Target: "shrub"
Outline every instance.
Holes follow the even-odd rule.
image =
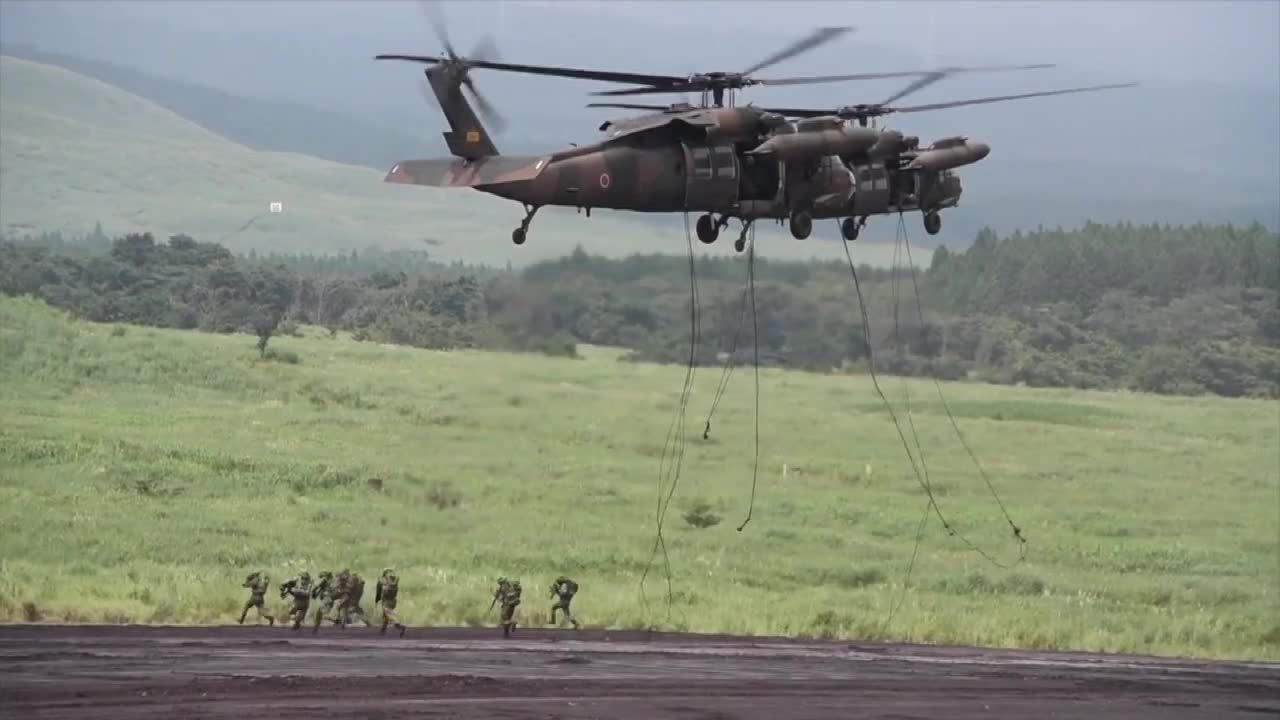
[[[711,507],[708,503],[699,501],[683,515],[685,522],[692,527],[702,529],[714,526],[721,522],[721,517],[713,512]]]

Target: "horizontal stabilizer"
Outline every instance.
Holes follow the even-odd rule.
[[[496,155],[469,160],[457,158],[406,160],[395,165],[384,178],[384,182],[442,187],[469,187],[531,180],[537,176],[548,163],[549,157],[523,157]]]

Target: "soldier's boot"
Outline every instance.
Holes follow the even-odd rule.
[[[558,606],[554,606],[551,610],[550,617],[550,625],[554,626],[557,624],[556,615]]]
[[[379,632],[384,635],[385,635],[388,624],[388,622],[384,619]]]
[[[406,630],[406,627],[398,623],[397,622],[397,626],[399,630],[399,637],[404,638]]]
[[[265,615],[266,619],[268,619],[269,623],[269,625],[273,627],[274,625],[275,620],[274,616],[270,615]]]

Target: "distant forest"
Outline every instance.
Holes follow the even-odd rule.
[[[879,373],[1054,387],[1127,389],[1169,394],[1280,397],[1280,237],[1258,225],[1184,227],[1089,224],[1076,231],[1043,230],[1001,238],[984,229],[966,251],[933,250],[926,270],[855,268],[867,309],[867,334],[847,263],[754,261],[755,319],[751,315],[747,256],[696,260],[697,314],[692,313],[689,260],[678,256],[638,255],[614,261],[582,251],[518,271],[437,262],[427,252],[369,250],[331,256],[234,255],[224,247],[180,235],[161,242],[148,234],[109,238],[99,229],[88,237],[32,236],[0,240],[0,293],[34,295],[90,320],[209,331],[256,333],[263,356],[306,361],[269,347],[270,339],[308,324],[351,333],[356,339],[436,349],[479,348],[575,356],[578,342],[627,348],[627,359],[685,364],[690,354],[691,323],[697,321],[699,364],[751,363],[757,346],[761,364],[820,372],[866,372],[869,350]]]

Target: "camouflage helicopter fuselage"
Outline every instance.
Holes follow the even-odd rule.
[[[524,204],[527,218],[512,235],[517,244],[523,243],[531,217],[542,206],[606,209],[654,213],[699,212],[698,237],[710,243],[732,217],[746,224],[761,218],[790,220],[793,237],[808,237],[814,219],[860,217],[908,210],[925,212],[929,232],[937,232],[937,210],[957,204],[962,188],[950,168],[986,157],[987,146],[954,137],[947,145],[919,151],[899,133],[851,126],[831,117],[793,123],[755,107],[707,108],[681,107],[601,125],[605,140],[540,156],[502,156],[444,66],[425,72],[452,129],[443,134],[455,158],[402,161],[386,175],[387,182],[448,187],[467,187]]]

